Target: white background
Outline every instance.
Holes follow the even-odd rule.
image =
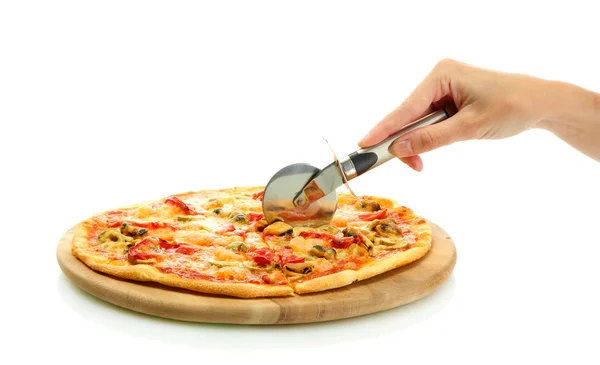
[[[389,195],[443,227],[455,239],[459,258],[451,278],[431,296],[398,309],[354,319],[320,324],[273,327],[194,324],[158,319],[116,307],[83,293],[61,273],[54,254],[59,239],[72,225],[99,211],[184,191],[243,185],[263,185],[279,168],[297,161],[324,167],[333,157],[321,137],[326,137],[340,156],[356,150],[356,143],[373,124],[398,105],[440,59],[448,57],[479,66],[567,81],[600,92],[598,9],[580,2],[442,1],[380,2],[188,1],[4,1],[0,3],[0,121],[2,269],[2,363],[26,362],[167,364],[186,363],[373,363],[387,356],[390,363],[528,363],[554,360],[566,363],[599,363],[599,354],[600,205],[600,165],[545,131],[531,131],[508,140],[465,142],[424,154],[425,170],[418,174],[395,160],[353,181],[356,193]]]

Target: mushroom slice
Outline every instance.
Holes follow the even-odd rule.
[[[359,232],[358,235],[360,238],[360,242],[358,242],[358,245],[362,247],[366,250],[369,255],[373,255],[373,251],[374,245],[372,241],[364,234]]]
[[[370,230],[376,233],[378,237],[402,237],[402,233],[397,227],[396,222],[392,219],[386,219],[382,220],[376,220],[370,223],[367,227]]]
[[[361,235],[368,238],[372,242],[375,238],[376,234],[375,232],[370,230],[363,227],[355,226],[348,225],[344,230],[344,236],[347,237],[361,237]]]
[[[368,250],[365,247],[358,244],[353,244],[348,248],[348,252],[350,256],[368,256],[369,254]]]
[[[339,233],[339,229],[333,226],[329,225],[324,225],[320,227],[319,226],[318,230],[334,235],[335,235]]]
[[[284,264],[283,270],[286,275],[290,275],[291,276],[299,274],[306,275],[312,273],[314,265],[313,263],[308,262],[305,262],[301,263],[289,263],[285,265]]]
[[[381,245],[377,246],[378,248],[386,250],[390,250],[403,248],[409,245],[409,242],[405,241],[401,241],[390,245],[382,243]]]
[[[319,258],[324,258],[328,260],[330,260],[336,257],[337,253],[334,248],[330,247],[328,247],[324,248],[323,246],[319,245],[314,245],[309,252],[312,255]]]
[[[230,220],[231,218],[234,222],[242,224],[247,224],[249,223],[247,218],[244,214],[240,213],[232,213],[230,216]]]
[[[244,242],[238,241],[236,241],[231,243],[226,247],[229,249],[233,251],[234,252],[244,252],[248,251],[248,247]]]
[[[133,241],[133,237],[126,236],[121,233],[120,229],[116,228],[109,228],[102,232],[98,237],[98,243],[101,244],[108,242],[129,242]]]
[[[290,233],[292,233],[292,226],[289,225],[285,223],[278,221],[273,223],[265,228],[264,227],[263,233],[267,235],[274,235],[278,236],[283,235]]]
[[[138,236],[142,236],[148,232],[149,231],[145,228],[137,228],[130,224],[130,223],[125,222],[121,225],[120,232],[123,234],[127,236],[133,237]]]
[[[263,218],[264,219],[261,219],[254,224],[254,227],[255,231],[259,232],[263,232],[265,228],[269,225],[267,221]]]
[[[222,261],[211,259],[210,259],[207,261],[211,264],[216,266],[220,268],[223,267],[239,267],[243,266],[243,263],[238,261]]]
[[[394,237],[399,236],[401,236],[401,232],[397,229],[395,224],[392,224],[384,222],[375,227],[374,230],[381,236],[385,236],[389,237],[394,236]]]
[[[381,206],[380,205],[377,201],[373,200],[360,200],[355,204],[355,208],[358,210],[363,211],[373,212],[381,210]]]

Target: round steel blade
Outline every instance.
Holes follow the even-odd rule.
[[[278,221],[282,221],[292,226],[299,226],[318,227],[329,223],[334,216],[337,206],[337,194],[335,191],[316,201],[303,208],[299,208],[294,205],[293,200],[300,191],[311,179],[320,170],[312,165],[301,163],[297,163],[285,167],[277,172],[266,185],[263,197],[263,211],[265,218],[269,224]]]

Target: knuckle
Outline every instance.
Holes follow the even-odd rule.
[[[455,66],[457,63],[456,61],[450,58],[442,58],[436,65],[436,69],[441,70],[447,70]]]

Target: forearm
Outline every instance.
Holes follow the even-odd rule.
[[[552,86],[556,88],[556,94],[557,98],[553,101],[550,114],[540,122],[539,127],[548,130],[576,149],[595,160],[600,161],[600,94],[585,89],[571,84],[557,82]]]

